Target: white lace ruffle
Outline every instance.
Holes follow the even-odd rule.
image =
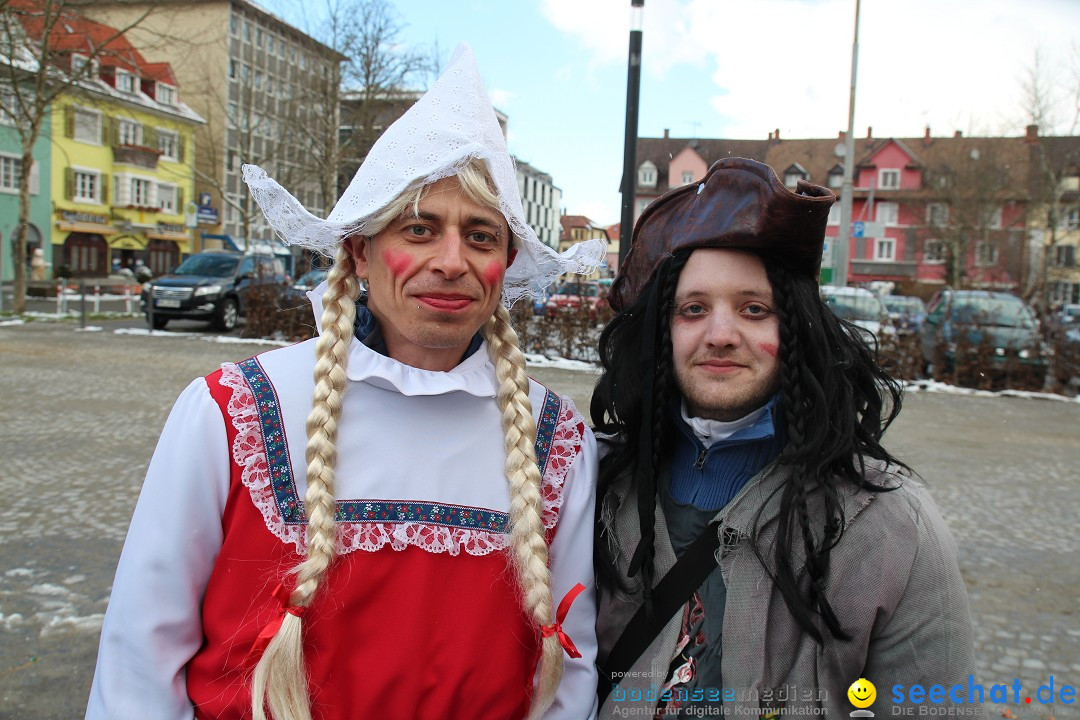
[[[279,511],[272,487],[268,460],[255,399],[249,385],[236,364],[223,363],[220,384],[232,390],[227,406],[229,417],[237,433],[231,449],[232,459],[240,469],[241,479],[269,531],[284,543],[294,545],[298,554],[306,555],[306,525],[287,524]],[[374,552],[388,545],[398,552],[410,546],[418,547],[428,552],[458,555],[462,549],[469,555],[480,556],[504,549],[509,545],[509,534],[469,528],[462,528],[414,522],[388,523],[344,522],[338,524],[336,550],[339,555],[359,550]],[[557,523],[564,496],[565,478],[581,446],[585,426],[584,419],[568,399],[563,398],[543,476],[541,490],[543,525],[550,533]]]

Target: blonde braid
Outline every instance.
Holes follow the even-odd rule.
[[[328,289],[323,299],[322,331],[316,345],[315,384],[312,409],[307,421],[307,461],[305,507],[307,518],[307,558],[296,569],[297,585],[290,599],[292,606],[308,607],[335,555],[336,527],[335,475],[337,430],[347,380],[345,369],[355,316],[355,302],[360,290],[353,260],[346,242],[339,248],[335,263],[328,276]],[[307,674],[303,656],[302,625],[300,617],[286,612],[280,629],[269,644],[255,669],[252,684],[252,707],[254,720],[266,720],[265,705],[276,720],[311,720]]]
[[[499,385],[497,400],[502,415],[506,454],[505,470],[511,493],[510,515],[512,556],[526,608],[538,628],[553,623],[553,603],[547,544],[541,517],[541,478],[534,447],[537,431],[528,394],[529,380],[525,371],[525,359],[518,345],[518,336],[511,324],[507,309],[500,304],[492,318],[484,328]],[[561,679],[563,668],[563,649],[555,635],[543,639],[536,694],[531,705],[530,718],[537,718],[550,706]]]

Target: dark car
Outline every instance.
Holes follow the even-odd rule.
[[[179,319],[209,321],[219,330],[232,330],[245,311],[248,293],[252,288],[268,284],[284,284],[288,280],[280,261],[268,255],[254,255],[223,251],[207,251],[191,255],[170,273],[162,276],[143,286],[141,297],[141,309],[154,329],[163,329],[170,320]],[[148,303],[151,296],[153,300],[152,315]]]
[[[918,296],[885,295],[882,299],[887,309],[893,325],[899,333],[918,333],[921,329],[926,313],[926,306]]]
[[[924,368],[941,361],[946,371],[953,371],[959,351],[974,355],[985,354],[980,360],[992,367],[1005,367],[1011,364],[1028,367],[1035,371],[1044,371],[1048,365],[1048,358],[1042,344],[1035,314],[1019,297],[1005,293],[985,291],[947,289],[938,292],[930,302],[920,335]]]

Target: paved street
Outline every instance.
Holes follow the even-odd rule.
[[[268,348],[248,343],[215,343],[211,332],[168,337],[76,331],[74,324],[32,323],[19,326],[0,325],[0,596],[0,718],[14,720],[65,720],[81,717],[92,676],[97,639],[116,562],[146,466],[173,399],[193,377],[214,371],[221,362],[240,359]],[[925,476],[959,543],[962,567],[974,608],[981,682],[986,686],[1018,680],[1031,692],[1053,675],[1056,685],[1080,685],[1080,584],[1077,498],[1080,491],[1080,404],[1033,399],[966,397],[912,392],[901,417],[887,437],[890,447]],[[536,368],[531,374],[558,390],[571,393],[584,412],[594,379],[590,374]],[[1049,712],[1024,704],[1011,708],[1021,718]],[[1057,706],[1056,718],[1080,717],[1076,706]]]

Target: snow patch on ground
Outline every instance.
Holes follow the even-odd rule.
[[[532,366],[595,373],[599,371],[599,366],[594,363],[567,359],[557,356],[553,356],[549,357],[544,355],[526,353],[525,358],[528,365]]]
[[[1059,401],[1073,403],[1080,403],[1080,397],[1075,398],[1049,393],[1013,390],[991,391],[959,387],[932,380],[918,380],[906,382],[906,391],[911,392],[925,392],[993,398],[1000,397],[1012,397]]]

